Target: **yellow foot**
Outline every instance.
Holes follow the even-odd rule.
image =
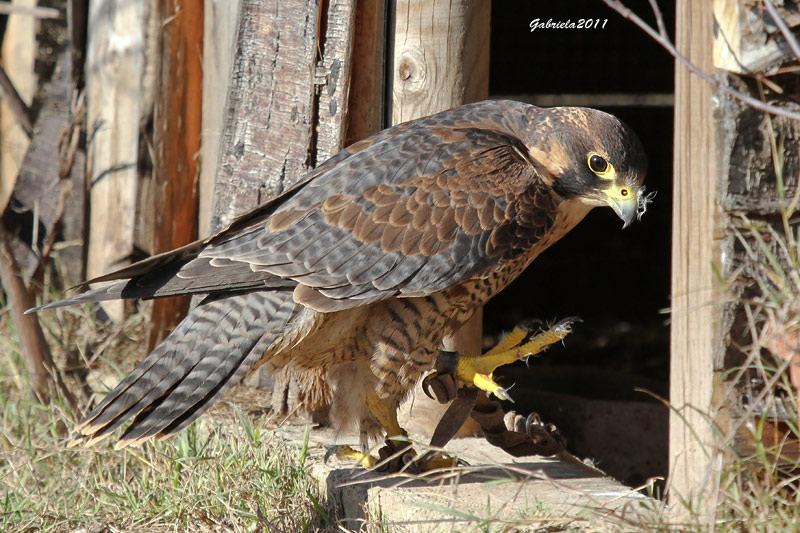
[[[459,466],[460,461],[456,458],[440,452],[431,452],[431,455],[426,454],[420,461],[417,461],[418,469],[421,472],[427,472],[439,469],[450,469]]]
[[[380,459],[345,445],[330,447],[325,455],[325,463],[332,455],[341,460],[359,462],[364,469],[373,469],[395,473],[405,471],[416,474],[441,469],[453,468],[459,464],[458,460],[440,452],[430,452],[419,458],[411,447],[405,447],[400,451],[396,444],[389,444],[380,450]]]
[[[461,380],[493,394],[499,398],[506,400],[512,400],[507,391],[493,380],[493,373],[498,367],[509,364],[542,351],[551,345],[564,339],[570,332],[573,324],[581,320],[577,318],[568,318],[560,321],[546,330],[531,337],[532,331],[520,327],[516,327],[494,347],[483,355],[475,357],[459,357],[456,375]]]
[[[368,469],[374,468],[378,461],[376,458],[367,453],[361,452],[347,445],[343,445],[339,446],[334,446],[328,449],[324,458],[326,463],[330,457],[335,455],[339,460],[350,460],[360,462],[363,468]]]

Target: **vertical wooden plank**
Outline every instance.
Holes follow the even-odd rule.
[[[470,102],[485,99],[488,95],[490,2],[475,0],[458,0],[454,2],[397,0],[395,18],[392,84],[392,123],[396,124]]]
[[[351,54],[353,44],[356,4],[355,0],[330,0],[325,14],[325,33],[321,60],[316,67],[315,80],[318,92],[317,113],[317,131],[315,165],[320,164],[344,148],[345,130],[349,88],[350,90]]]
[[[718,182],[712,101],[714,95],[710,84],[693,75],[680,63],[676,63],[675,86],[674,196],[672,258],[671,377],[670,400],[674,408],[670,420],[670,501],[677,512],[685,510],[688,503],[694,511],[704,514],[712,494],[712,471],[718,455],[714,442],[712,395],[714,386],[716,341],[718,337],[719,299],[715,300],[713,263],[720,264],[717,228],[718,208],[716,203]],[[713,24],[712,3],[678,0],[676,14],[676,45],[678,50],[702,70],[712,72]]]
[[[198,225],[199,236],[204,237],[209,234],[215,179],[219,154],[220,138],[223,127],[226,100],[231,79],[234,40],[236,32],[240,1],[224,0],[204,0],[203,78],[202,103],[202,119],[200,165]]]
[[[8,16],[6,28],[2,43],[2,64],[19,94],[26,104],[31,104],[36,86],[36,77],[34,73],[34,65],[36,49],[35,42],[36,18],[26,14],[13,14]],[[4,209],[12,193],[23,160],[29,145],[29,139],[4,100],[0,104],[0,213]],[[22,8],[33,8],[36,4],[36,0],[13,0],[13,5]]]
[[[376,75],[383,79],[384,47],[375,45],[383,42],[384,26],[385,0],[342,1],[338,0],[323,4],[320,32],[324,32],[320,49],[322,56],[317,65],[315,79],[317,98],[316,106],[317,112],[316,164],[320,164],[344,147],[348,128],[355,126],[362,136],[355,139],[350,138],[349,144],[380,130],[380,114],[370,124],[353,116],[354,110],[361,117],[374,117],[375,109],[380,113],[383,98],[382,84],[364,83]],[[275,378],[272,406],[275,412],[285,414],[298,407],[310,413],[313,421],[324,424],[329,424],[328,415],[331,392],[321,371],[315,370],[303,371],[285,368]],[[370,68],[375,64],[381,65],[380,71],[367,73],[355,70],[357,57],[362,61],[361,68]],[[370,25],[359,33],[356,27],[359,22]],[[352,90],[355,83],[359,95],[354,98]]]
[[[213,231],[229,223],[234,216],[277,194],[303,176],[308,171],[312,148],[313,85],[312,78],[316,61],[318,9],[314,1],[243,0],[240,10],[232,76],[226,107],[210,225]]]
[[[345,147],[384,129],[384,90],[386,55],[386,0],[358,0],[354,25],[354,45],[351,52],[352,70],[349,95]]]
[[[133,253],[137,186],[137,168],[141,106],[141,82],[143,74],[143,0],[131,0],[124,2],[109,0],[97,0],[90,3],[87,45],[87,170],[90,187],[91,212],[90,210],[87,276],[95,277],[125,264]],[[103,303],[104,310],[114,320],[122,320],[124,312],[124,303],[120,301]]]
[[[198,171],[197,158],[200,147],[202,100],[203,3],[190,0],[168,0],[158,3],[160,58],[160,72],[158,76],[154,116],[154,188],[159,193],[154,196],[153,254],[161,253],[191,242],[197,238],[198,186]],[[148,349],[152,350],[188,311],[190,299],[186,297],[157,299],[153,303],[148,334]]]
[[[391,117],[393,125],[473,101],[485,99],[488,95],[490,10],[491,2],[476,0],[456,0],[448,3],[432,0],[421,1],[397,0],[395,9],[394,44],[391,78],[392,88]],[[470,356],[480,354],[482,343],[482,312],[478,311],[452,339],[445,339],[445,348]],[[437,410],[443,411],[443,407],[430,405],[432,422],[438,421]],[[417,393],[414,402],[421,405],[427,403],[425,396]]]

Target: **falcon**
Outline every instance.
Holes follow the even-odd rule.
[[[36,309],[121,298],[155,298],[192,293],[204,296],[175,329],[87,415],[76,431],[76,441],[89,445],[107,436],[133,417],[116,446],[120,447],[171,435],[187,426],[255,368],[264,367],[272,373],[284,367],[320,372],[332,389],[331,420],[338,429],[357,429],[365,442],[404,434],[397,421],[397,408],[415,384],[438,363],[443,337],[456,331],[480,307],[522,273],[535,258],[574,227],[595,206],[610,206],[627,226],[643,214],[649,201],[642,185],[647,162],[638,137],[614,116],[593,109],[568,107],[541,108],[513,101],[482,101],[397,125],[351,146],[332,157],[283,194],[243,214],[217,234],[84,283],[115,282]],[[535,349],[515,339],[480,357],[457,360],[457,379],[503,396],[504,391],[491,378],[493,369]],[[553,342],[567,333],[552,330],[539,344]]]

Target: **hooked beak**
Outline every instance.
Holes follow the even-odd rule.
[[[623,228],[627,227],[634,221],[640,219],[645,212],[648,204],[651,199],[649,195],[645,195],[643,187],[636,188],[629,186],[619,188],[615,188],[605,191],[607,196],[606,200],[608,204],[623,221]]]

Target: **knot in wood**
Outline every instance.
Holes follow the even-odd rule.
[[[419,50],[413,49],[406,49],[397,58],[396,76],[398,85],[405,92],[418,92],[423,90],[426,82],[427,75],[427,66],[425,58]]]

